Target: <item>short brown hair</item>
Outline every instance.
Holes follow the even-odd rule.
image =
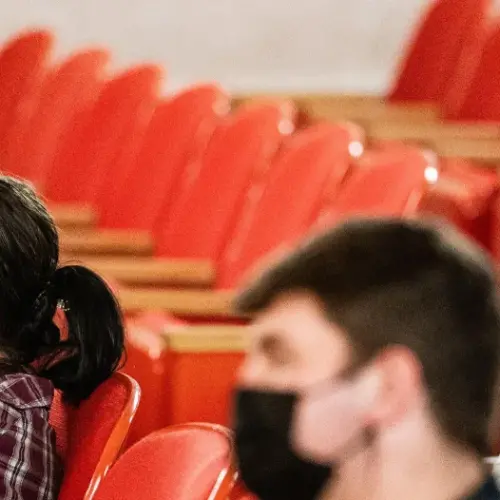
[[[449,228],[442,230],[420,222],[395,219],[360,219],[347,222],[315,238],[266,271],[236,298],[236,307],[240,313],[251,314],[263,310],[280,295],[292,291],[306,291],[318,297],[327,317],[345,330],[352,344],[357,360],[365,362],[390,345],[404,345],[411,349],[420,361],[432,408],[438,422],[445,433],[455,441],[486,455],[488,451],[488,427],[492,412],[499,360],[500,319],[494,275],[488,258],[478,249]]]

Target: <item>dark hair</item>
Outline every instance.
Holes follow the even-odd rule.
[[[487,257],[464,238],[448,228],[442,231],[419,222],[393,219],[366,219],[350,221],[314,239],[264,273],[237,298],[236,306],[240,313],[251,314],[263,310],[282,293],[305,290],[318,298],[328,319],[343,328],[352,343],[356,364],[364,363],[388,346],[397,344],[409,347],[420,360],[433,411],[444,432],[455,441],[483,454],[488,452],[488,428],[493,408],[498,371],[500,321],[494,275]]]
[[[43,204],[27,184],[17,179],[0,176],[0,348],[7,363],[23,366],[32,365],[40,375],[53,381],[55,387],[61,390],[66,401],[76,404],[85,399],[118,368],[124,351],[124,332],[120,309],[112,293],[104,281],[92,271],[81,266],[66,266],[58,268],[59,252],[58,234],[54,222]],[[58,304],[64,308],[68,327],[67,338],[62,339],[59,329],[53,321]]]

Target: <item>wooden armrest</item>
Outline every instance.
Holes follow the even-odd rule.
[[[316,103],[325,105],[332,104],[370,103],[378,103],[385,102],[384,97],[376,94],[346,94],[314,93],[304,93],[271,92],[267,93],[240,93],[232,97],[232,107],[236,107],[254,100],[265,99],[275,99],[280,100],[284,99],[291,100],[298,104],[306,105],[312,103]]]
[[[133,288],[122,288],[118,290],[118,297],[123,311],[127,313],[143,310],[164,310],[176,314],[184,316],[219,317],[234,318],[239,317],[232,311],[232,301],[235,294],[231,291],[166,290]]]
[[[125,284],[131,285],[171,286],[176,285],[209,287],[214,285],[216,274],[215,265],[210,260],[190,259],[176,259],[141,257],[118,257],[114,258],[104,257],[85,257],[78,260],[84,265],[92,269],[99,274]],[[65,255],[61,258],[62,262],[74,260],[70,256]]]
[[[103,254],[114,255],[152,255],[153,251],[153,240],[151,234],[147,232],[120,230],[99,230],[95,231],[61,231],[60,238],[60,246],[63,253],[75,255]]]
[[[164,338],[169,349],[176,352],[188,353],[217,352],[245,352],[249,344],[249,340],[247,327],[243,326],[223,325],[193,325],[171,332],[165,332],[160,335]]]
[[[500,139],[500,126],[495,124],[487,124],[455,123],[451,124],[445,123],[404,123],[377,122],[367,125],[367,135],[371,138],[378,140],[403,140],[426,141],[432,144],[443,139]]]
[[[500,139],[494,140],[450,139],[439,141],[434,145],[435,152],[441,156],[446,157],[464,158],[487,163],[500,163]]]
[[[97,220],[97,213],[92,207],[81,205],[57,205],[51,206],[49,203],[49,210],[56,224],[59,228],[68,229],[73,228],[77,229],[82,228],[88,228],[95,227]]]
[[[294,101],[299,109],[315,119],[342,120],[348,119],[362,123],[370,123],[380,121],[414,121],[423,122],[440,120],[440,110],[435,104],[421,102],[397,103],[389,103],[382,97],[377,95],[349,94],[312,94],[280,93],[278,94],[249,94],[237,96],[234,101],[237,105],[256,98],[288,99]]]
[[[438,111],[435,107],[427,105],[400,105],[388,104],[384,102],[353,102],[348,104],[340,103],[331,104],[325,103],[312,103],[304,107],[304,111],[313,118],[317,119],[338,120],[349,120],[358,122],[364,126],[368,126],[372,123],[377,122],[434,122],[439,120],[440,116]]]

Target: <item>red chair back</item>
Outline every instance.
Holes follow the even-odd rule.
[[[39,100],[33,114],[30,118],[26,127],[17,131],[16,136],[16,145],[9,152],[8,164],[11,172],[28,179],[37,186],[39,190],[43,191],[45,184],[47,173],[51,166],[63,132],[75,118],[77,114],[88,108],[95,99],[101,86],[105,66],[109,58],[108,52],[101,50],[89,50],[82,52],[76,53],[50,72],[43,83]]]
[[[184,424],[159,431],[147,437],[132,447],[121,457],[103,482],[96,496],[96,500],[134,500],[141,498],[152,500],[174,499],[179,500],[226,500],[233,487],[236,474],[232,464],[232,456],[233,448],[231,434],[225,428],[208,424]]]
[[[431,159],[422,151],[409,147],[406,153],[401,149],[395,152],[393,157],[388,152],[376,153],[372,162],[369,154],[361,161],[343,186],[337,198],[323,208],[320,214],[319,221],[320,226],[335,224],[348,217],[365,215],[376,216],[402,216],[407,213],[413,213],[425,190],[429,181],[434,181],[437,176],[437,169]]]
[[[454,70],[441,102],[441,113],[444,118],[453,120],[456,119],[461,120],[460,115],[462,107],[471,89],[481,62],[486,43],[492,30],[491,24],[491,19],[488,12],[491,5],[491,0],[482,0],[482,6],[480,1],[477,2],[478,9],[469,21],[469,26],[464,35],[464,48]]]
[[[11,129],[25,123],[36,104],[36,99],[53,43],[53,35],[47,30],[34,30],[22,34],[8,42],[0,52],[0,162],[3,171],[9,171],[10,165],[6,163],[11,145],[11,141],[16,139]]]
[[[124,368],[125,372],[138,381],[142,388],[141,403],[129,435],[128,444],[133,444],[152,432],[162,428],[170,423],[169,390],[168,364],[169,360],[168,345],[164,336],[159,333],[167,327],[168,321],[165,315],[161,315],[153,322],[143,314],[138,317],[127,321],[127,360]]]
[[[117,178],[121,175],[120,168],[131,156],[136,154],[139,143],[156,102],[161,73],[160,69],[152,64],[133,68],[115,78],[105,85],[95,104],[90,110],[79,115],[64,137],[50,173],[46,194],[54,202],[76,202],[99,206],[107,200],[101,197],[103,193],[103,186],[108,182],[117,182]]]
[[[500,122],[500,95],[498,91],[498,83],[500,76],[500,23],[498,23],[490,29],[489,36],[479,61],[477,69],[470,85],[466,96],[457,114],[457,118],[461,120],[488,121]]]
[[[445,219],[467,234],[486,249],[490,251],[494,250],[492,241],[495,228],[493,214],[493,208],[498,196],[498,174],[492,169],[482,168],[463,160],[444,160],[436,183],[431,184],[419,203],[417,209],[417,214],[434,215]]]
[[[362,144],[362,133],[352,125],[321,123],[298,132],[289,139],[260,186],[255,186],[249,194],[246,205],[236,230],[232,235],[218,269],[218,287],[223,288],[234,288],[248,269],[263,256],[283,243],[297,238],[304,234],[314,214],[318,212],[320,203],[326,188],[333,192],[338,191],[349,169],[351,159],[350,150],[354,143]]]
[[[157,254],[175,257],[185,257],[218,259],[230,233],[235,224],[249,186],[257,177],[264,174],[281,144],[284,134],[292,131],[293,109],[290,104],[283,105],[269,103],[249,106],[238,111],[219,126],[211,140],[200,162],[191,165],[186,180],[189,185],[173,207],[167,225],[157,231]]]
[[[389,99],[396,102],[413,101],[428,101],[441,102],[445,94],[451,78],[456,68],[460,66],[462,57],[468,58],[468,52],[476,49],[467,43],[469,31],[479,17],[483,17],[491,4],[490,0],[438,0],[432,2],[428,12],[424,15],[412,41],[408,47],[406,56],[403,61],[393,89],[389,95]]]
[[[120,454],[140,399],[140,390],[138,385],[132,378],[117,372],[112,378],[102,384],[89,399],[81,403],[78,408],[69,407],[62,402],[60,394],[56,394],[50,417],[51,423],[55,430],[58,450],[63,460],[65,472],[59,498],[60,500],[91,499],[101,481]]]
[[[152,231],[161,211],[162,213],[161,225],[166,223],[170,206],[179,194],[182,175],[188,164],[198,161],[222,115],[229,111],[229,96],[216,85],[201,85],[185,91],[158,105],[149,124],[142,146],[137,156],[131,160],[128,173],[124,175],[121,183],[110,183],[108,187],[108,202],[100,219],[100,226],[115,228],[129,228]]]

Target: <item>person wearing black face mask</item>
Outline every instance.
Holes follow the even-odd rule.
[[[440,230],[420,223],[390,219],[351,221],[313,240],[263,274],[237,298],[238,311],[255,316],[251,329],[252,345],[241,371],[234,403],[236,450],[243,482],[261,500],[421,500],[500,500],[496,482],[488,475],[482,458],[489,453],[489,434],[499,362],[500,320],[493,274],[487,258],[473,245],[446,227]]]

